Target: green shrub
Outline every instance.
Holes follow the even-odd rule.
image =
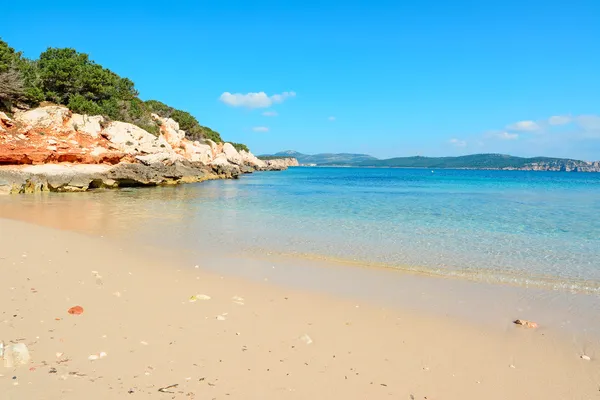
[[[242,150],[249,152],[249,151],[248,147],[244,144],[231,142],[231,143],[238,152]]]
[[[67,105],[69,109],[76,113],[92,115],[99,115],[104,114],[104,111],[100,104],[94,102],[85,98],[84,96],[78,94],[71,97]]]
[[[109,120],[121,121],[132,123],[153,134],[158,135],[160,131],[159,126],[151,117],[151,113],[155,113],[164,118],[171,118],[178,122],[182,130],[186,131],[186,137],[192,140],[210,139],[218,143],[223,141],[219,133],[200,124],[196,118],[188,112],[176,109],[156,100],[142,101],[131,79],[121,77],[91,60],[87,54],[78,52],[71,48],[49,48],[40,54],[39,59],[34,61],[25,58],[6,43],[0,39],[0,100],[9,104],[14,101],[25,102],[35,107],[45,101],[65,105],[75,112],[92,115],[103,115]],[[246,145],[236,144],[241,149],[247,149]]]

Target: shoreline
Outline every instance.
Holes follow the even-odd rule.
[[[502,273],[498,271],[491,272],[485,269],[462,270],[452,269],[448,271],[437,270],[426,266],[412,265],[398,265],[372,261],[345,259],[326,255],[303,253],[286,253],[262,249],[253,249],[251,253],[268,253],[284,258],[296,258],[300,260],[311,261],[319,263],[347,266],[354,268],[383,270],[424,277],[456,280],[493,285],[504,285],[524,289],[534,288],[538,289],[589,295],[600,295],[600,282],[591,280],[579,280],[571,278],[569,280],[561,279],[548,275],[535,275]],[[519,276],[523,281],[516,281]],[[250,255],[250,252],[243,255]]]
[[[369,270],[381,270],[433,279],[446,279],[471,282],[477,284],[484,284],[506,286],[522,289],[537,289],[563,293],[590,295],[600,295],[600,281],[571,278],[567,279],[546,275],[519,274],[485,269],[463,269],[453,268],[446,270],[425,266],[402,264],[402,265],[355,259],[346,259],[328,255],[309,253],[292,253],[279,251],[275,249],[256,247],[235,254],[239,257],[243,257],[260,259],[262,254],[267,254],[284,259],[327,265],[338,265]],[[34,220],[41,215],[34,217],[27,215],[30,210],[23,214],[13,208],[19,215],[10,215],[0,212],[0,218],[5,218],[17,221],[23,221],[62,230],[84,233],[94,236],[94,234],[71,227],[62,226],[64,221],[60,218],[56,221]],[[137,187],[124,189],[147,190],[152,190],[152,187],[141,188]],[[50,194],[38,193],[43,196]],[[21,208],[18,204],[16,208]]]
[[[81,196],[66,194],[38,194],[1,202],[0,218],[4,217],[85,234],[93,238],[103,236],[115,241],[124,240],[162,258],[165,253],[178,253],[178,259],[192,265],[211,259],[210,270],[216,273],[258,281],[272,274],[269,266],[286,265],[288,274],[270,277],[283,286],[328,294],[334,293],[349,298],[375,299],[384,296],[376,285],[387,286],[386,301],[379,301],[380,305],[410,306],[428,314],[439,309],[461,321],[472,320],[497,328],[505,321],[520,318],[534,319],[563,337],[593,334],[600,339],[600,297],[596,294],[564,287],[558,288],[534,285],[529,282],[508,282],[490,281],[479,276],[462,276],[450,273],[439,273],[391,267],[387,265],[328,257],[283,253],[267,248],[237,248],[233,242],[219,245],[214,241],[205,242],[206,237],[198,237],[196,247],[189,241],[177,242],[179,235],[165,232],[166,236],[159,240],[155,235],[132,235],[131,228],[139,233],[162,226],[171,229],[177,226],[170,220],[160,224],[146,224],[144,219],[147,212],[140,209],[140,202],[128,203],[128,198],[138,199],[139,188],[118,192],[111,191],[109,198],[116,197],[119,201],[103,202],[108,193],[98,193]],[[197,192],[174,188],[147,192],[156,194],[145,201],[162,202],[179,202],[188,194]],[[343,281],[372,281],[370,289],[356,287],[349,292],[334,282],[337,277]],[[417,303],[425,294],[430,298],[446,299],[438,304]],[[465,304],[482,304],[467,314],[463,309]],[[302,272],[310,269],[314,281],[304,281]],[[400,288],[413,297],[399,296],[393,291]],[[524,315],[518,310],[536,310],[530,315]],[[457,293],[461,294],[461,304],[456,302]],[[496,307],[495,302],[503,303],[505,307]],[[296,281],[291,280],[288,276],[296,276]],[[319,281],[331,283],[324,286]],[[231,268],[236,265],[245,267]],[[201,243],[213,243],[206,246]],[[184,224],[179,229],[186,229]]]
[[[494,329],[471,320],[459,321],[449,315],[436,315],[390,303],[386,307],[376,301],[288,286],[269,275],[267,283],[245,276],[233,276],[224,269],[213,271],[211,259],[199,260],[197,269],[169,253],[160,257],[133,244],[48,228],[17,221],[0,219],[2,266],[9,290],[2,291],[1,303],[10,305],[5,317],[2,341],[26,339],[36,370],[21,367],[0,377],[3,392],[14,398],[112,398],[129,396],[128,390],[148,396],[169,385],[176,384],[176,397],[202,396],[263,399],[344,398],[380,398],[389,396],[457,399],[588,398],[597,392],[600,373],[596,367],[597,348],[581,341],[557,339],[543,326],[536,330],[520,328],[505,319]],[[274,260],[272,268],[292,280],[318,278],[313,268],[292,271],[282,260]],[[76,303],[85,309],[83,316],[69,316],[65,311]],[[90,362],[86,357],[102,350],[109,355],[104,359]],[[239,272],[245,264],[232,259],[226,267]],[[189,302],[190,295],[207,294],[212,300]],[[71,361],[59,364],[54,353],[63,352]],[[232,298],[243,298],[244,306],[233,303]],[[313,343],[307,345],[305,335],[309,335]],[[18,386],[8,377],[16,375]],[[579,358],[589,354],[591,361]],[[69,375],[75,371],[86,376]],[[47,373],[54,367],[58,373]]]

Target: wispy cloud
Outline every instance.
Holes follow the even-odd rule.
[[[510,124],[505,127],[481,133],[450,139],[447,143],[457,148],[466,148],[471,149],[480,148],[486,151],[529,156],[544,155],[562,157],[568,157],[593,160],[599,159],[600,141],[600,115],[590,114],[582,115],[560,114],[537,120],[525,120]]]
[[[600,116],[594,115],[581,115],[576,117],[575,118],[575,122],[582,128],[589,133],[592,133],[600,135]]]
[[[269,128],[264,126],[256,126],[258,127],[254,127],[251,129],[255,132],[268,132],[269,130]]]
[[[493,138],[501,140],[516,140],[519,138],[519,134],[515,133],[511,133],[506,131],[501,131],[499,132],[493,132],[489,133],[485,136],[489,138]]]
[[[564,125],[569,123],[573,121],[571,116],[552,116],[548,119],[548,123],[553,126],[560,125]]]
[[[295,92],[292,91],[288,92],[284,92],[280,94],[276,94],[269,96],[264,92],[251,92],[246,94],[225,92],[219,98],[222,102],[230,106],[234,107],[257,108],[267,108],[275,104],[281,103],[288,99],[296,96]]]
[[[331,121],[335,121],[336,119],[336,117],[335,116],[332,116],[328,117],[328,120]]]
[[[468,146],[466,141],[455,138],[453,138],[449,140],[449,143],[454,146],[460,148]]]
[[[516,131],[524,131],[529,132],[536,131],[540,129],[540,125],[534,121],[530,120],[523,120],[525,121],[520,121],[507,126],[506,129]]]
[[[262,113],[263,116],[272,117],[274,117],[278,115],[279,114],[275,111],[266,111]]]

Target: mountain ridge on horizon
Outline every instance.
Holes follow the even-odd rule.
[[[295,157],[301,165],[313,164],[319,166],[340,166],[373,167],[420,168],[496,169],[517,170],[579,171],[588,172],[600,172],[600,161],[587,161],[574,159],[539,156],[535,157],[520,157],[503,154],[493,153],[475,154],[460,156],[429,157],[423,156],[397,157],[386,159],[381,159],[365,154],[341,153],[323,153],[312,155],[305,154],[292,150],[286,150],[270,155],[263,155],[258,158]]]

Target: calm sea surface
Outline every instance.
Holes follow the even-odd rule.
[[[263,254],[268,253],[338,260],[482,280],[600,293],[600,174],[547,172],[334,168],[293,168],[284,172],[255,173],[234,181],[216,181],[173,187],[127,190],[81,194],[54,194],[43,196],[4,196],[0,203],[5,215],[17,203],[31,207],[43,220],[68,219],[79,229],[93,233],[103,232],[153,244],[167,244],[189,250]]]

